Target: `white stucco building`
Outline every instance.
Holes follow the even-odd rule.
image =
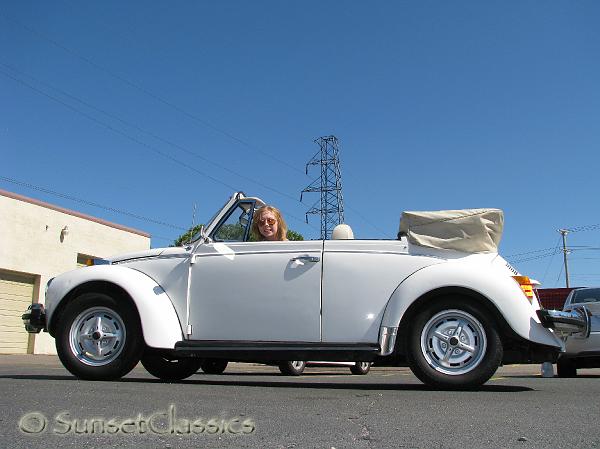
[[[109,257],[116,254],[144,250],[150,248],[150,234],[123,226],[6,191],[0,189],[0,353],[28,353],[55,354],[54,340],[46,333],[30,335],[25,332],[21,318],[30,303],[44,302],[44,288],[49,279],[61,273],[80,267],[91,257]]]

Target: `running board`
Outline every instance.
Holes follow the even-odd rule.
[[[340,343],[283,342],[228,341],[180,341],[175,346],[175,353],[180,357],[192,357],[215,358],[242,361],[266,361],[299,360],[348,361],[372,361],[376,359],[379,353],[379,345],[363,343],[356,344]]]

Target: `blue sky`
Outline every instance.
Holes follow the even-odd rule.
[[[165,246],[191,224],[194,203],[198,222],[208,219],[236,188],[282,209],[290,227],[313,239],[319,236],[317,216],[306,226],[303,215],[319,197],[312,193],[300,204],[300,192],[319,175],[315,169],[304,175],[305,165],[319,149],[313,140],[330,134],[339,138],[345,214],[357,238],[394,238],[402,211],[494,207],[505,211],[505,231],[500,250],[524,273],[541,280],[547,288],[565,285],[557,229],[589,227],[569,234],[571,285],[600,285],[600,228],[599,193],[600,93],[600,4],[595,1],[518,1],[392,2],[278,1],[80,2],[59,0],[54,2],[0,2],[0,188],[150,232],[153,246]],[[165,226],[34,189],[26,184],[170,224]]]

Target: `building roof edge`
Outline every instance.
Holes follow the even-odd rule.
[[[0,195],[20,201],[26,202],[32,204],[66,214],[97,223],[106,226],[145,237],[150,238],[150,234],[143,231],[128,227],[105,220],[58,206],[11,192],[0,189]]]

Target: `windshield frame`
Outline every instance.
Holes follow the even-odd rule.
[[[248,197],[242,192],[235,192],[225,203],[212,217],[207,224],[204,225],[202,229],[194,234],[190,242],[191,245],[197,246],[203,242],[202,236],[211,236],[215,228],[220,224],[224,217],[229,215],[231,209],[236,206],[238,202],[254,202],[254,210],[266,205],[262,200],[256,197]]]

